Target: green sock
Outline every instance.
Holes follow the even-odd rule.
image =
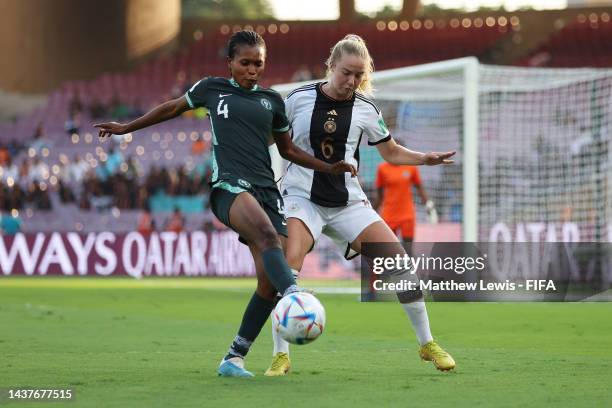
[[[245,310],[238,333],[231,346],[225,358],[226,359],[236,356],[244,358],[248,352],[251,345],[258,336],[275,305],[275,301],[271,300],[266,300],[254,292]]]
[[[269,280],[279,293],[283,294],[292,286],[296,287],[296,282],[284,256],[283,251],[279,248],[271,248],[262,252],[262,257],[264,268]]]

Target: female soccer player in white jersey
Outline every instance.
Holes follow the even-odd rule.
[[[240,328],[218,370],[219,375],[235,377],[251,377],[252,373],[244,369],[243,360],[274,307],[276,292],[289,293],[296,290],[295,280],[283,254],[287,232],[282,199],[275,183],[268,148],[268,140],[272,133],[283,157],[302,166],[336,174],[349,172],[354,176],[356,171],[353,165],[339,161],[335,163],[324,162],[307,154],[292,143],[288,131],[289,127],[282,98],[273,90],[258,87],[257,82],[264,70],[266,53],[264,39],[253,31],[241,31],[233,34],[229,41],[227,62],[231,78],[205,78],[196,83],[184,96],[164,103],[143,116],[127,124],[113,122],[97,124],[100,137],[132,132],[175,117],[188,110],[198,107],[208,107],[213,134],[211,207],[216,216],[226,225],[236,231],[242,241],[248,244],[255,262],[258,282],[257,288],[245,310]]]
[[[326,81],[304,86],[291,92],[285,100],[287,114],[293,133],[292,140],[298,146],[321,160],[333,162],[341,159],[358,166],[361,136],[367,137],[369,145],[376,146],[385,161],[399,165],[434,165],[452,163],[454,152],[438,153],[422,153],[409,150],[397,144],[390,135],[379,109],[368,97],[371,93],[370,77],[373,70],[373,63],[364,41],[358,35],[348,35],[334,46],[326,63],[328,69]],[[338,241],[347,243],[346,254],[351,250],[361,253],[363,243],[389,243],[395,253],[405,254],[396,236],[372,208],[357,179],[342,174],[332,175],[290,164],[282,181],[281,190],[285,203],[289,235],[286,256],[295,274],[301,269],[304,258],[322,233]],[[421,291],[397,294],[408,316],[420,344],[419,353],[422,359],[432,361],[439,370],[449,370],[455,367],[454,359],[434,341],[430,332],[428,317]],[[285,375],[290,369],[288,344],[273,330],[274,344],[273,362],[265,374],[270,376]]]

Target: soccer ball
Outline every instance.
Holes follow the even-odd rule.
[[[309,343],[315,340],[322,334],[325,324],[325,311],[321,303],[312,294],[305,292],[295,292],[284,297],[279,301],[274,310],[273,317],[273,328],[284,339],[290,343],[300,345]]]

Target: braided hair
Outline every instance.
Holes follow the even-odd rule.
[[[266,47],[265,42],[262,36],[255,32],[251,31],[242,30],[234,33],[228,41],[227,50],[228,57],[232,59],[234,58],[237,48],[242,45],[253,46],[261,46],[265,51]]]

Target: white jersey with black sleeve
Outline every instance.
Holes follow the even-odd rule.
[[[342,101],[334,100],[321,91],[321,86],[325,83],[321,82],[299,88],[291,92],[285,99],[287,116],[292,130],[292,139],[294,144],[315,157],[329,163],[333,163],[342,160],[359,167],[359,148],[362,137],[367,137],[369,146],[388,141],[391,137],[378,107],[369,99],[357,92],[350,99]],[[337,175],[307,169],[295,164],[289,164],[281,185],[281,191],[284,196],[298,196],[307,198],[314,203],[326,207],[341,207],[367,199],[360,185],[357,177],[353,177],[348,173]]]

